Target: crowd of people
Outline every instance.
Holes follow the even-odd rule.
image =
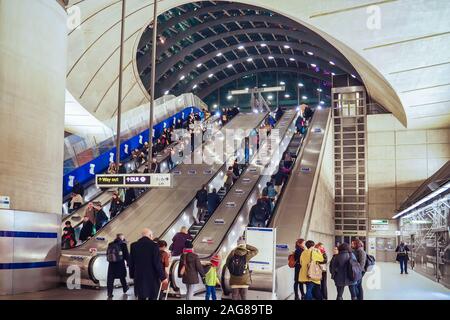
[[[329,262],[329,271],[337,291],[337,300],[343,300],[344,287],[348,287],[352,300],[364,300],[364,294],[362,284],[363,278],[366,272],[373,266],[375,262],[374,258],[365,252],[363,243],[360,239],[356,238],[350,244],[344,243],[340,244],[335,247],[330,261],[328,256],[322,243],[316,243],[311,240],[298,239],[295,244],[295,251],[289,256],[288,261],[289,266],[295,270],[294,275],[294,290],[295,300],[324,300],[328,299],[327,281],[327,274],[328,270],[327,265]]]

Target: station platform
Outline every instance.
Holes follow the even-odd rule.
[[[446,288],[442,285],[427,278],[410,269],[408,275],[400,274],[398,264],[381,262],[376,264],[379,272],[372,274],[366,274],[363,281],[365,300],[450,300],[450,289]],[[39,292],[5,296],[0,296],[0,300],[107,300],[107,295],[106,289],[92,289],[70,290],[63,287],[53,289]],[[113,300],[136,300],[133,291],[133,287],[131,287],[127,294],[123,294],[121,288],[115,288]],[[333,281],[328,274],[328,300],[335,300],[336,296],[336,289]],[[350,300],[350,295],[347,287],[344,292],[344,300]],[[204,300],[204,295],[197,295],[194,300]],[[253,293],[249,290],[249,299]],[[218,299],[220,299],[220,291],[218,291]],[[293,301],[293,295],[288,299]]]

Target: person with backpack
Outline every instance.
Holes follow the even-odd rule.
[[[328,259],[323,243],[320,242],[315,245],[316,250],[317,248],[323,256],[323,261],[319,263],[320,268],[321,266],[322,272],[322,278],[320,283],[320,287],[321,295],[323,300],[327,300],[328,299],[327,288],[327,265]]]
[[[300,263],[300,259],[301,255],[305,248],[304,244],[305,240],[303,239],[297,239],[297,240],[295,244],[295,251],[291,254],[289,255],[288,259],[288,263],[290,268],[294,268],[294,290],[295,300],[300,300],[300,298],[298,292],[300,288],[301,300],[305,299],[304,287],[303,283],[299,281],[299,275],[301,266]]]
[[[205,274],[203,267],[201,263],[198,255],[194,252],[193,245],[191,240],[187,240],[181,256],[178,268],[178,277],[182,278],[182,282],[186,285],[187,291],[186,296],[186,300],[193,300],[194,293],[193,290],[194,285],[199,284],[199,275],[203,278]]]
[[[228,269],[230,273],[230,278],[229,283],[231,287],[232,291],[232,300],[246,300],[248,289],[251,283],[251,278],[249,266],[249,261],[259,253],[257,248],[247,244],[243,238],[240,238],[237,243],[237,247],[231,251],[228,256],[225,264]]]
[[[357,299],[359,300],[363,300],[364,296],[364,294],[362,284],[362,280],[365,273],[366,259],[367,255],[365,251],[364,250],[364,245],[362,241],[358,238],[356,238],[356,239],[352,241],[352,246],[353,252],[356,258],[356,259],[360,265],[362,271],[361,275],[361,279],[358,280],[356,284],[356,291]]]
[[[343,293],[346,286],[348,286],[352,300],[357,300],[356,290],[355,286],[358,279],[358,275],[350,274],[352,263],[358,265],[356,258],[351,249],[350,245],[346,243],[343,243],[338,246],[338,253],[333,256],[330,263],[330,270],[331,278],[334,280],[337,291],[337,296],[336,300],[343,300]]]
[[[207,212],[208,209],[207,204],[208,193],[206,189],[206,185],[202,185],[201,189],[197,191],[195,198],[196,198],[197,202],[197,206],[198,212],[197,216],[196,223],[200,222],[203,223],[204,221],[204,217]]]
[[[252,207],[249,214],[249,225],[252,227],[265,227],[267,219],[270,217],[270,205],[267,205],[266,201],[262,197],[258,199],[256,204],[252,206]]]
[[[129,254],[126,241],[123,234],[119,233],[114,241],[109,244],[107,250],[107,260],[109,264],[108,266],[107,279],[107,290],[109,300],[113,297],[113,293],[114,283],[115,279],[120,279],[124,295],[128,291],[129,287],[126,280],[127,271],[126,268],[126,264],[129,260]]]
[[[299,276],[299,281],[305,283],[306,287],[305,300],[313,300],[314,297],[317,300],[321,300],[320,284],[322,276],[322,270],[319,265],[324,259],[322,254],[318,249],[314,248],[315,244],[313,240],[309,240],[305,242],[306,249],[302,253],[300,257],[300,264],[301,266]]]
[[[410,250],[408,246],[403,242],[401,242],[400,245],[398,245],[395,251],[397,253],[396,260],[397,261],[400,263],[400,269],[402,275],[405,271],[405,274],[408,274],[407,267],[407,266],[409,259],[408,253]]]
[[[276,190],[272,181],[268,181],[262,192],[264,194],[267,196],[270,202],[270,204],[271,212],[274,208],[274,203],[276,199],[277,194],[278,194]]]
[[[134,279],[135,294],[139,300],[156,300],[158,297],[158,293],[160,286],[165,285],[168,281],[163,269],[160,258],[159,246],[153,241],[153,234],[151,230],[146,227],[142,232],[142,237],[137,241],[131,244],[128,264],[129,268],[130,278]]]
[[[66,221],[65,223],[65,227],[63,229],[62,242],[62,249],[69,249],[75,247],[76,242],[75,235],[75,231],[73,227],[72,226],[70,221]]]
[[[209,264],[205,266],[205,285],[206,287],[205,300],[209,300],[210,298],[213,300],[217,300],[216,293],[216,286],[220,284],[220,280],[218,276],[218,269],[220,262],[220,258],[218,255],[214,255],[211,259]]]

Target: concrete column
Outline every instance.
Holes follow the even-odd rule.
[[[63,7],[55,0],[0,0],[0,195],[9,196],[11,200],[11,210],[0,210],[0,294],[15,293],[45,289],[57,283],[56,263],[59,253],[59,226],[62,198],[63,152],[66,59],[67,59],[67,40],[66,13]]]

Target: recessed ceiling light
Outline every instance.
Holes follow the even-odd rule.
[[[251,62],[253,59],[252,58],[248,58],[247,61],[247,62]]]
[[[303,87],[305,85],[302,83],[298,83],[298,87]]]
[[[266,47],[268,45],[266,43],[262,43],[261,46],[262,47]]]
[[[243,44],[242,46],[241,44],[238,48],[239,50],[243,50],[244,48]]]
[[[322,89],[321,88],[317,88],[318,93],[319,92],[322,92]]]
[[[303,101],[304,100],[308,99],[307,96],[302,96]]]
[[[334,72],[330,73],[334,76],[336,75]]]
[[[291,58],[288,59],[291,61],[295,61],[295,59],[291,57]]]
[[[273,56],[269,56],[268,59],[271,60],[275,58]]]
[[[262,84],[262,87],[266,87],[268,85],[266,84]]]
[[[311,66],[315,68],[316,67],[318,66],[315,64],[311,64]]]
[[[184,80],[185,78],[185,76],[183,74],[180,78],[180,80]]]
[[[234,66],[232,64],[228,64],[227,67],[228,68],[232,68]]]
[[[214,103],[213,108],[217,108],[218,106],[219,105],[215,104]]]
[[[330,64],[334,66],[335,64],[333,61],[329,61],[329,65]]]
[[[228,95],[227,98],[227,100],[231,100],[232,99],[232,95]]]
[[[199,63],[197,64],[197,68],[201,67],[202,65],[203,64]]]
[[[212,78],[214,74],[213,75],[212,73],[207,76],[210,78]]]
[[[290,95],[289,94],[285,94],[284,97],[286,98],[290,98]]]
[[[307,54],[312,56],[313,54],[314,56],[314,53],[309,51],[308,50]]]
[[[324,101],[320,101],[320,103],[322,106],[325,102]]]
[[[289,45],[285,45],[283,46],[285,49],[289,49],[291,47]]]
[[[280,85],[285,85],[285,82],[284,81],[280,81]]]
[[[169,94],[169,90],[166,90],[164,93],[164,95],[168,95]]]
[[[356,78],[356,76],[352,74],[350,75],[354,78]]]
[[[268,95],[267,99],[268,97],[268,100],[272,100],[273,99],[273,95]]]
[[[217,57],[222,56],[222,53],[220,52],[216,54]]]

